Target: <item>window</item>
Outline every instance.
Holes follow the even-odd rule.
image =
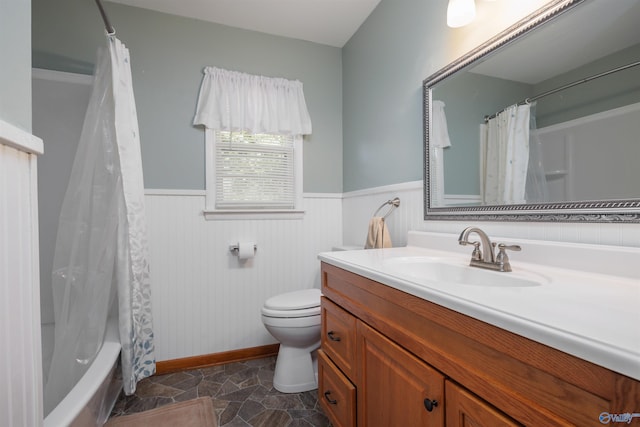
[[[193,124],[204,126],[206,150],[206,202],[205,217],[210,218],[254,218],[262,216],[290,218],[294,216],[301,217],[302,187],[302,136],[311,134],[311,122],[304,97],[302,83],[297,81],[253,75],[206,66]]]
[[[301,217],[302,185],[302,138],[289,135],[257,134],[245,131],[235,132],[212,130],[206,130],[207,155],[206,216],[211,219],[270,217]]]

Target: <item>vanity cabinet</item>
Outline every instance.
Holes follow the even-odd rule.
[[[329,264],[322,262],[322,339],[319,361],[319,401],[335,426],[492,426],[602,426],[598,419],[602,413],[616,414],[637,412],[640,407],[640,382],[521,336]]]

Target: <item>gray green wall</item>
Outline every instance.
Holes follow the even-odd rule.
[[[342,68],[341,49],[287,38],[272,36],[211,23],[105,2],[105,7],[118,36],[131,52],[132,74],[140,128],[145,187],[171,189],[204,189],[204,135],[202,129],[191,126],[204,66],[210,65],[248,73],[301,80],[304,85],[305,96],[313,125],[313,134],[304,140],[304,192],[342,192]],[[33,67],[91,74],[97,48],[105,43],[104,28],[94,1],[85,0],[33,0]]]
[[[23,0],[1,0],[0,5],[0,72],[0,119],[25,131],[31,132],[31,59],[30,55],[31,39],[30,29],[31,25],[31,2]]]
[[[422,179],[423,162],[422,99],[421,83],[434,69],[428,29],[442,27],[446,2],[432,2],[421,0],[383,0],[343,49],[343,88],[344,190],[349,191]]]
[[[343,49],[343,83],[344,191],[350,191],[423,179],[423,162],[422,81],[449,63],[545,4],[547,0],[521,0],[511,2],[507,9],[502,2],[476,2],[478,12],[476,20],[467,27],[452,29],[446,26],[447,0],[383,0]],[[456,163],[449,171],[455,174],[464,168]]]
[[[119,37],[131,50],[133,78],[139,117],[146,188],[204,189],[204,147],[202,131],[191,126],[203,67],[211,65],[252,73],[298,79],[303,82],[314,131],[304,146],[304,192],[334,192],[349,191],[422,179],[423,160],[422,111],[422,81],[452,61],[544,4],[548,0],[521,0],[504,9],[499,2],[477,2],[478,16],[474,23],[459,30],[446,27],[446,1],[404,0],[383,0],[343,49],[257,33],[191,19],[182,18],[108,2],[105,6]],[[86,0],[33,0],[33,62],[36,67],[90,73],[97,48],[104,43],[103,27],[94,2]]]

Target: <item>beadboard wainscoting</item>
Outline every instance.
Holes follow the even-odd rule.
[[[343,214],[344,244],[353,245],[364,245],[368,221],[379,206],[385,201],[398,196],[401,200],[401,205],[389,215],[386,222],[389,227],[393,246],[405,246],[407,233],[409,230],[451,233],[459,233],[468,225],[478,225],[491,236],[496,236],[528,239],[621,246],[640,247],[640,224],[602,223],[496,222],[478,221],[473,224],[463,221],[424,221],[422,181],[410,182],[344,193],[343,198]],[[459,196],[445,195],[445,202],[454,204]],[[517,256],[527,257],[525,250]],[[460,201],[469,200],[466,195]]]
[[[206,221],[203,215],[204,191],[161,191],[147,190],[146,203],[150,246],[153,308],[157,360],[163,361],[256,347],[276,343],[261,323],[260,308],[268,297],[284,292],[320,286],[318,253],[329,250],[338,245],[364,246],[369,220],[379,206],[387,200],[399,197],[402,203],[386,218],[394,246],[406,246],[407,232],[411,230],[458,233],[471,223],[451,221],[424,221],[423,216],[422,181],[404,183],[339,194],[304,194],[304,218],[297,220],[238,220]],[[640,247],[640,224],[528,223],[498,222],[476,222],[491,236]],[[254,241],[258,247],[255,257],[242,263],[229,250],[229,245],[240,241]],[[526,248],[516,256],[526,257]]]
[[[422,199],[422,181],[415,181],[406,183],[379,187],[345,193],[343,197],[343,216],[344,244],[364,247],[367,237],[369,221],[377,210],[383,203],[396,197],[400,198],[400,205],[389,214],[385,220],[389,230],[393,247],[406,246],[407,231],[420,229],[422,225]],[[384,214],[387,210],[387,206],[379,213]]]
[[[305,194],[303,201],[304,219],[278,220],[229,220],[207,221],[203,215],[205,204],[204,192],[147,190],[145,199],[148,225],[155,341],[157,361],[162,361],[223,352],[272,344],[276,342],[265,329],[261,320],[261,307],[268,297],[281,293],[320,286],[320,267],[317,254],[342,243],[342,194]],[[258,249],[254,258],[241,262],[228,248],[239,241],[254,241]]]
[[[2,347],[0,358],[0,426],[32,427],[42,425],[42,372],[40,318],[39,266],[37,168],[38,157],[43,151],[43,143],[41,139],[11,124],[0,119],[0,340]]]

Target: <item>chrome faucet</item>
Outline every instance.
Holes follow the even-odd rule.
[[[460,235],[458,241],[460,245],[465,245],[472,244],[474,248],[470,262],[470,266],[494,270],[502,272],[508,272],[512,271],[506,250],[521,251],[520,245],[509,245],[492,243],[487,234],[482,230],[476,227],[467,227]],[[480,237],[480,242],[472,242],[468,240],[470,234],[475,233]],[[495,255],[495,247],[498,246],[499,254]]]

